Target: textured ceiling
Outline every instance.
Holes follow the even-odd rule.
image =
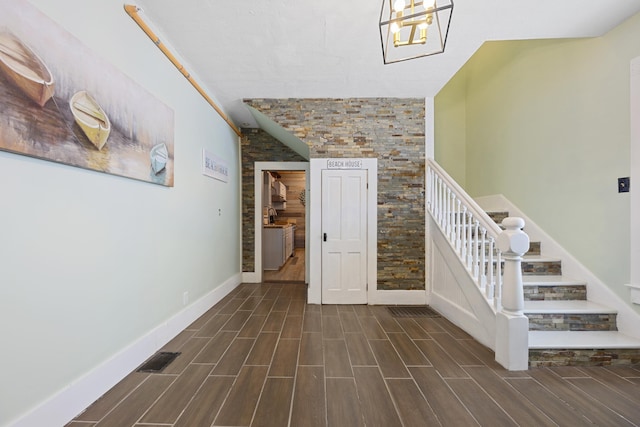
[[[239,127],[255,127],[257,123],[241,99],[248,98],[433,97],[485,41],[494,40],[589,37],[602,35],[640,10],[640,0],[538,0],[531,2],[504,0],[456,0],[446,50],[443,54],[383,66],[378,23],[382,0],[321,1],[295,0],[251,0],[241,1],[203,0],[140,0],[133,3],[141,8],[141,16]]]

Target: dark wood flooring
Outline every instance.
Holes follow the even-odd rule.
[[[589,426],[640,426],[640,371],[631,367],[589,367],[537,368],[528,371],[508,372],[496,364],[493,353],[443,318],[394,318],[384,306],[323,305],[305,305],[306,286],[294,284],[242,284],[169,343],[162,350],[182,353],[160,373],[132,373],[70,423],[70,427],[105,426],[191,426],[345,426]]]

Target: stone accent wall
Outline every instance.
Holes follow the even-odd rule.
[[[255,215],[254,163],[258,161],[291,162],[307,161],[304,158],[260,129],[242,129],[241,147],[242,165],[242,249],[243,253],[242,262],[242,271],[247,272],[255,271],[255,259],[254,255],[255,237],[254,221]]]
[[[424,289],[425,279],[425,208],[424,204],[425,184],[425,111],[423,99],[371,98],[352,99],[250,99],[245,102],[297,136],[309,146],[312,158],[378,158],[378,289]]]

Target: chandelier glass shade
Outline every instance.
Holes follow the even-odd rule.
[[[389,64],[432,55],[444,52],[453,9],[453,0],[383,0],[379,24],[384,63]]]

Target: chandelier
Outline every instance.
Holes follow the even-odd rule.
[[[383,0],[379,24],[384,63],[388,64],[436,54],[444,52],[450,22],[453,8],[453,0]]]

